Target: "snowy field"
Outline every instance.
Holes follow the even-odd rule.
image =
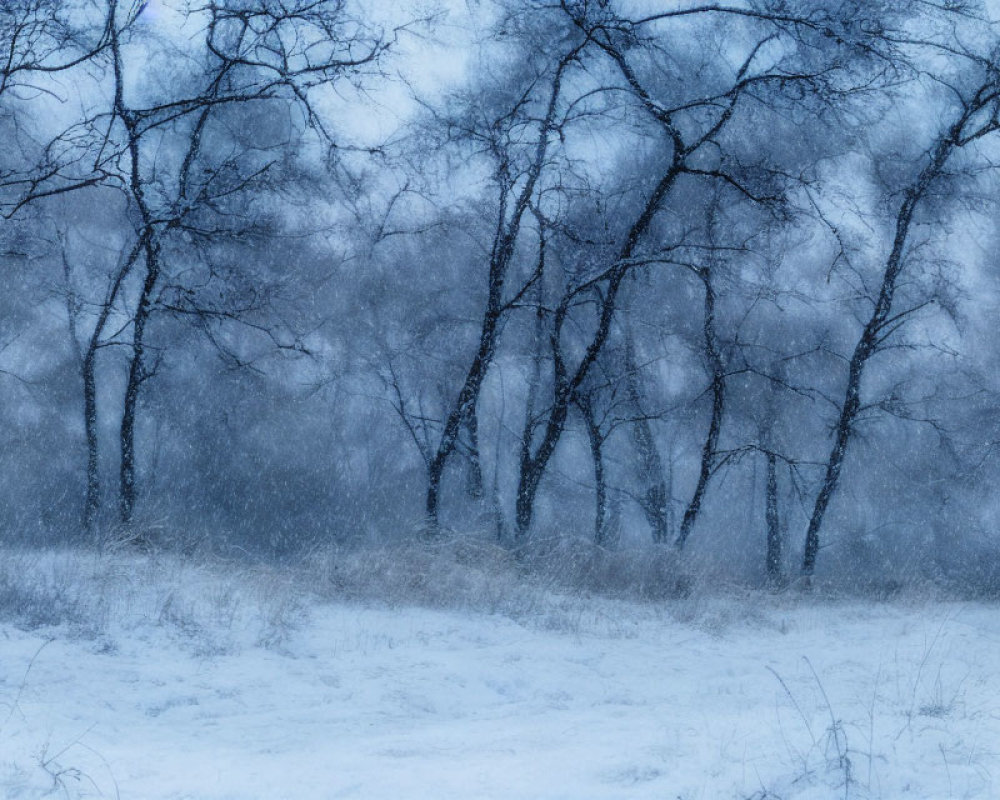
[[[235,572],[143,559],[49,555],[8,560],[0,587],[9,622],[0,623],[0,796],[139,799],[506,798],[713,800],[720,798],[1000,798],[1000,608],[978,603],[899,599],[882,604],[746,592],[645,604],[540,593],[517,615],[340,601],[302,591],[276,572]],[[62,603],[49,620],[43,607]]]

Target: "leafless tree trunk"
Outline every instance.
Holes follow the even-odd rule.
[[[595,414],[590,398],[578,396],[575,403],[581,412],[587,432],[594,471],[595,491],[595,529],[594,538],[595,544],[602,547],[608,545],[607,508],[607,490],[603,452],[604,440],[604,435]]]
[[[81,371],[83,383],[85,432],[87,453],[86,493],[83,517],[84,528],[89,533],[93,532],[97,514],[100,507],[100,486],[96,391],[95,362],[92,351],[88,353],[83,362]]]
[[[624,325],[626,338],[624,376],[629,402],[633,410],[634,418],[629,427],[637,458],[637,470],[640,484],[639,504],[651,529],[653,541],[661,545],[669,541],[671,530],[670,508],[664,469],[649,419],[643,411],[643,394],[640,387],[640,369],[635,356],[635,349],[630,328]]]
[[[141,386],[152,374],[146,362],[145,353],[145,332],[152,308],[152,294],[159,278],[159,245],[146,243],[146,270],[140,298],[132,321],[133,332],[128,373],[126,384],[120,430],[120,483],[119,506],[121,521],[127,525],[131,524],[135,506],[136,492],[135,424]]]
[[[469,440],[466,454],[468,462],[467,468],[466,489],[469,496],[475,499],[482,499],[484,489],[479,440],[478,408],[472,407],[469,411],[466,421],[466,429]]]
[[[62,256],[67,297],[67,314],[71,343],[76,353],[80,356],[80,370],[83,387],[84,406],[83,411],[87,457],[86,485],[82,519],[84,531],[90,535],[93,531],[96,517],[100,504],[100,481],[99,468],[95,368],[96,344],[92,336],[81,356],[81,345],[79,335],[80,302],[72,286],[72,273],[66,241],[62,247]]]
[[[765,455],[766,459],[766,498],[765,502],[766,534],[766,546],[765,563],[768,580],[772,585],[780,585],[782,578],[782,539],[780,527],[778,500],[778,486],[776,462],[777,458],[775,452],[767,451]]]
[[[721,430],[726,396],[726,372],[719,348],[715,327],[715,295],[712,279],[712,273],[710,267],[701,267],[696,271],[704,286],[704,307],[703,336],[705,351],[712,377],[710,387],[712,403],[709,426],[702,450],[699,473],[695,490],[683,516],[676,544],[680,549],[684,546],[699,515],[707,488],[717,459],[718,442]]]

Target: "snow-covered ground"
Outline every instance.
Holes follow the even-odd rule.
[[[256,595],[246,593],[247,576],[215,581],[198,573],[151,592],[152,571],[127,576],[135,597],[115,592],[99,631],[69,622],[37,628],[0,624],[0,795],[10,798],[93,797],[136,799],[486,798],[716,800],[720,798],[1000,798],[1000,608],[975,603],[898,601],[882,604],[752,594],[641,605],[603,599],[557,599],[547,608],[518,620],[482,613],[290,600],[286,588],[257,576]]]

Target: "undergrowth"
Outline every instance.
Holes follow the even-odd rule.
[[[614,630],[615,605],[623,603],[634,613],[665,613],[679,621],[717,632],[738,621],[770,624],[766,609],[794,603],[926,598],[936,587],[916,586],[888,597],[832,584],[790,588],[783,592],[737,583],[716,568],[668,548],[608,550],[564,537],[540,538],[518,554],[477,536],[451,536],[366,546],[317,548],[297,558],[274,562],[239,553],[223,556],[185,540],[184,547],[148,547],[117,539],[97,547],[0,549],[0,620],[26,629],[61,628],[77,636],[106,641],[111,648],[118,630],[150,626],[165,628],[186,649],[207,655],[230,652],[246,645],[280,648],[314,603],[360,603],[391,607],[409,606],[500,615],[541,628],[575,630],[589,621]]]

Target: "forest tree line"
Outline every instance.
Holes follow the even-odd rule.
[[[737,0],[721,3],[578,0],[479,0],[436,6],[338,0],[12,0],[0,6],[0,253],[4,287],[0,325],[3,527],[9,541],[188,538],[282,554],[315,545],[406,537],[481,536],[519,553],[553,537],[606,548],[669,547],[725,565],[735,574],[778,583],[822,570],[1000,582],[997,341],[997,169],[1000,117],[1000,8],[971,0]]]

